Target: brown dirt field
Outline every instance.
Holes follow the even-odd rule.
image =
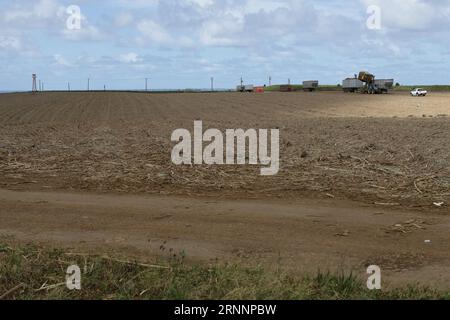
[[[424,98],[414,98],[403,94],[376,96],[336,93],[296,94],[169,94],[95,93],[50,93],[42,95],[13,94],[0,96],[0,188],[38,190],[45,189],[88,190],[100,192],[169,194],[241,198],[261,198],[333,197],[351,199],[367,203],[389,203],[434,210],[433,202],[449,202],[450,188],[450,117],[408,118],[408,114],[441,114],[446,103],[450,102],[450,94],[441,94]],[[227,128],[281,128],[281,172],[275,177],[260,177],[259,167],[223,166],[178,167],[171,164],[170,155],[174,144],[169,141],[173,129],[184,128],[191,130],[195,119],[203,119],[204,127]],[[419,102],[428,105],[418,112],[416,106]],[[363,114],[372,114],[378,117],[364,117]],[[392,118],[397,113],[406,117]],[[344,117],[345,113],[354,117]]]
[[[0,232],[20,238],[73,245],[107,247],[155,255],[155,245],[147,247],[148,237],[157,244],[166,241],[175,249],[186,249],[193,259],[236,258],[273,264],[280,255],[288,265],[310,270],[320,267],[359,266],[374,260],[400,280],[423,280],[429,283],[450,283],[449,263],[450,143],[450,93],[433,94],[425,98],[414,98],[404,94],[374,96],[331,93],[210,94],[78,93],[0,94],[0,216],[2,220]],[[275,177],[261,177],[257,166],[174,166],[170,160],[172,131],[180,127],[192,130],[195,119],[203,120],[204,128],[279,128],[281,137],[281,172]],[[424,240],[432,240],[432,245],[426,246]],[[441,208],[433,202],[445,202]]]

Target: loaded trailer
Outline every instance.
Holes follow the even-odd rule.
[[[319,86],[319,81],[315,80],[310,80],[312,81],[303,81],[303,90],[307,92],[312,92],[316,90]]]
[[[377,93],[387,93],[393,88],[394,84],[394,79],[376,79],[374,82],[374,86]]]
[[[356,78],[346,78],[348,79],[344,79],[342,83],[342,87],[344,92],[358,92],[364,88],[364,82]]]
[[[364,71],[363,71],[353,78],[348,78],[343,80],[342,87],[345,92],[356,92],[372,94],[379,94],[388,93],[392,88],[394,84],[394,79],[376,79],[374,75]]]

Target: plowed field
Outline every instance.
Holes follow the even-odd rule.
[[[99,93],[0,94],[0,190],[0,234],[11,235],[20,239],[62,243],[69,246],[122,249],[139,254],[156,254],[158,246],[145,244],[150,240],[154,244],[168,243],[178,250],[185,250],[194,259],[209,260],[217,257],[227,260],[236,258],[273,264],[282,256],[290,267],[314,270],[327,261],[335,267],[358,267],[370,263],[378,263],[390,272],[394,280],[440,283],[450,278],[449,230],[450,174],[450,94],[441,93],[419,98],[396,94],[374,96],[342,93],[190,94]],[[280,129],[281,149],[281,168],[278,176],[261,177],[257,166],[174,166],[170,158],[173,145],[170,138],[173,129],[184,128],[193,131],[194,120],[202,120],[204,128],[233,129]],[[114,202],[117,196],[127,203]]]

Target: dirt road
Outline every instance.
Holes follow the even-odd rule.
[[[364,206],[355,203],[332,200],[302,200],[290,201],[232,200],[214,201],[210,199],[155,196],[146,196],[43,192],[23,192],[0,190],[0,235],[9,235],[23,241],[30,241],[94,252],[117,251],[127,255],[150,258],[184,251],[188,260],[203,261],[235,261],[250,265],[261,264],[270,267],[280,266],[294,272],[314,272],[318,270],[351,270],[363,277],[367,265],[376,264],[382,268],[384,277],[391,285],[420,282],[438,288],[450,289],[450,245],[448,233],[450,217],[446,215],[391,210],[383,206],[375,207]]]

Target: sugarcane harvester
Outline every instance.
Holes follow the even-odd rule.
[[[394,81],[393,79],[376,79],[374,75],[370,73],[365,71],[361,71],[358,76],[358,80],[360,80],[364,85],[361,89],[362,94],[363,93],[374,94],[379,94],[388,93],[389,90],[392,89]]]
[[[375,82],[375,77],[374,75],[364,71],[363,71],[359,73],[358,78],[361,81],[365,84],[363,90],[364,94],[365,93],[373,94],[376,93]]]

